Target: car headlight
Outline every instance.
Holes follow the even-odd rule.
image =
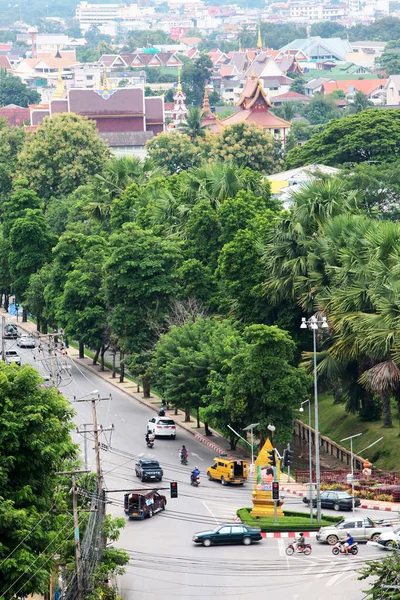
[[[193,536],[193,540],[196,541],[198,541],[198,536]]]

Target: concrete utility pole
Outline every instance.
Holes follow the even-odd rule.
[[[82,563],[82,559],[80,541],[79,525],[78,506],[77,499],[76,474],[82,474],[90,472],[85,470],[83,471],[66,471],[56,473],[59,475],[72,475],[72,489],[71,487],[73,510],[74,532],[75,558],[77,581],[77,600],[84,600],[83,572]]]
[[[54,335],[49,334],[49,357],[51,373],[51,378],[53,386],[53,387],[58,388],[58,380],[56,364],[55,359],[55,344]]]
[[[92,410],[93,426],[93,430],[88,430],[84,426],[84,435],[90,432],[94,434],[94,438],[95,446],[94,446],[96,461],[97,485],[97,492],[99,500],[98,509],[101,521],[104,517],[105,508],[103,500],[103,478],[101,468],[99,433],[113,428],[99,428],[97,418],[96,402],[105,401],[103,400],[111,401],[111,395],[108,397],[100,397],[98,394],[96,397],[88,398],[82,398],[78,399],[74,398],[74,402],[91,402]],[[83,433],[78,429],[77,429],[78,433]]]

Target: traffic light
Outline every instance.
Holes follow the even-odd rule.
[[[284,450],[283,457],[283,465],[284,467],[288,467],[292,464],[293,460],[293,451],[289,448],[288,448]]]
[[[279,482],[274,481],[273,483],[272,481],[272,499],[275,500],[279,500]]]
[[[268,453],[269,464],[272,466],[276,466],[276,458],[275,449],[271,449],[273,450],[269,450]]]
[[[178,496],[178,483],[176,482],[170,482],[170,497],[173,498],[177,498]]]
[[[19,303],[16,299],[14,303],[15,304],[15,308],[18,308],[19,307]]]

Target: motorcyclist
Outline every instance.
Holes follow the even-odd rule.
[[[196,466],[195,466],[191,473],[191,480],[193,481],[197,480],[197,479],[200,475],[200,471],[198,467]]]
[[[346,534],[346,538],[342,539],[344,540],[339,540],[344,544],[345,552],[347,555],[349,550],[349,549],[352,544],[354,543],[354,539],[351,535],[349,531],[347,531]]]
[[[154,433],[153,433],[148,430],[147,430],[145,438],[146,442],[146,443],[153,442],[154,442],[155,437]]]
[[[165,410],[164,406],[161,406],[161,407],[159,411],[158,416],[163,417],[165,416]]]
[[[188,459],[188,452],[185,446],[186,445],[182,445],[182,447],[179,451],[179,456],[182,462],[184,459]]]
[[[294,545],[296,550],[300,551],[305,545],[305,538],[303,532],[299,532],[298,536],[295,540]]]

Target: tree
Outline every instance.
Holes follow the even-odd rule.
[[[384,70],[388,76],[398,74],[400,69],[400,40],[398,37],[396,41],[389,41],[386,46],[384,51],[380,57],[376,61],[380,68]]]
[[[323,124],[339,116],[339,111],[333,98],[315,95],[313,100],[303,108],[303,115],[312,125]]]
[[[186,170],[201,164],[202,160],[201,153],[197,145],[193,143],[187,135],[178,133],[173,135],[167,134],[160,134],[146,144],[146,148],[151,159],[156,165],[165,169],[170,174],[177,173],[182,170]]]
[[[354,114],[358,113],[368,108],[373,107],[373,103],[369,100],[367,96],[360,91],[356,91],[352,102],[349,106],[349,113]]]
[[[29,104],[38,104],[42,97],[34,90],[29,90],[19,77],[15,77],[6,73],[0,73],[0,106],[5,106],[11,104],[23,107],[28,107]]]
[[[261,171],[266,173],[270,173],[280,167],[274,160],[273,153],[273,141],[271,135],[262,128],[244,123],[238,123],[223,128],[221,132],[215,139],[213,145],[213,158],[225,162],[227,161],[238,167],[248,167],[255,171]]]
[[[181,123],[179,126],[179,130],[183,133],[189,136],[191,140],[193,140],[198,137],[205,137],[206,128],[202,124],[202,110],[198,107],[193,107],[193,106],[189,108],[186,118],[186,121]]]
[[[0,596],[8,598],[16,596],[18,591],[23,594],[42,593],[48,590],[49,576],[54,560],[53,555],[59,551],[62,524],[72,528],[72,517],[65,517],[53,510],[59,491],[59,480],[56,473],[65,469],[67,461],[77,458],[77,447],[71,441],[70,432],[73,428],[72,418],[73,414],[69,402],[54,389],[43,389],[40,385],[41,379],[36,369],[25,365],[21,368],[0,362],[0,469],[1,475],[0,518]]]
[[[13,278],[13,290],[19,300],[23,300],[29,284],[29,279],[31,275],[38,272],[48,259],[52,247],[55,243],[55,238],[51,233],[44,216],[40,210],[26,209],[24,216],[16,219],[11,229],[9,239],[10,247],[9,260],[10,272]]]
[[[44,199],[66,195],[88,181],[89,177],[99,172],[103,167],[109,155],[108,150],[98,136],[94,122],[73,114],[56,114],[51,117],[45,118],[36,131],[25,139],[22,149],[19,155],[18,168],[20,175],[28,180],[32,188]]]
[[[227,376],[225,382],[219,381],[217,387],[217,397],[219,385],[224,387],[224,407],[244,427],[245,423],[260,422],[261,439],[271,421],[276,427],[276,439],[283,443],[291,441],[293,414],[301,399],[306,396],[311,380],[303,368],[295,367],[294,362],[295,345],[289,334],[275,326],[252,325],[245,328],[243,334],[243,342],[238,351],[226,367]]]
[[[398,590],[400,574],[400,556],[397,551],[393,551],[390,555],[375,561],[367,561],[365,565],[359,571],[359,580],[369,580],[369,589],[365,591],[366,595],[365,598],[369,598],[372,600],[398,600],[399,594]]]
[[[288,169],[309,164],[321,162],[328,165],[335,165],[352,162],[359,163],[366,161],[372,161],[382,163],[391,163],[399,159],[400,149],[400,116],[397,110],[368,109],[354,115],[329,123],[323,132],[315,135],[303,146],[289,151],[286,158]]]
[[[15,174],[15,165],[25,137],[25,130],[21,127],[14,127],[10,129],[5,121],[1,122],[0,119],[0,205],[8,196],[12,187],[12,180]]]
[[[206,82],[211,80],[211,77],[213,65],[211,60],[207,54],[201,54],[200,57],[193,62],[186,63],[183,68],[181,78],[183,88],[187,98],[187,103],[201,108],[203,102],[204,92]]]
[[[186,421],[190,421],[190,410],[196,410],[199,422],[199,410],[203,403],[203,399],[208,393],[208,377],[213,370],[219,371],[222,367],[223,362],[234,354],[239,341],[239,334],[229,321],[200,317],[180,327],[172,327],[169,332],[161,336],[155,348],[152,366],[155,381],[163,393],[164,398],[169,402],[185,411],[186,415]]]
[[[296,76],[298,77],[294,78],[293,82],[290,86],[290,91],[296,92],[301,94],[305,94],[305,81],[303,77],[304,76]]]

